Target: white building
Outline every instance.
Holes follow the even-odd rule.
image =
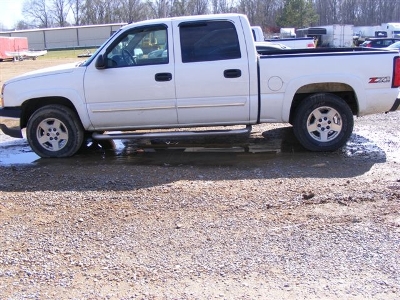
[[[83,48],[91,48],[100,46],[105,41],[109,38],[112,33],[118,30],[122,26],[127,24],[125,23],[116,23],[112,24],[80,26],[76,26],[57,28],[36,29],[28,30],[23,30],[0,32],[0,36],[15,37],[27,37],[30,50],[41,50],[45,49],[49,50],[54,49]]]

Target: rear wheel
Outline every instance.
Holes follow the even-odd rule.
[[[307,149],[311,151],[334,151],[342,147],[348,140],[353,130],[354,121],[351,109],[343,99],[335,95],[326,93],[321,93],[310,96],[303,100],[295,112],[293,123],[294,134],[302,145]]]
[[[34,112],[28,121],[27,126],[27,139],[33,151],[41,157],[68,157],[74,155],[82,145],[84,134],[83,128],[75,112],[65,106],[59,105],[49,105],[41,108]]]

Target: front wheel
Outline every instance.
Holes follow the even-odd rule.
[[[353,130],[354,121],[351,109],[343,99],[333,94],[322,93],[313,95],[305,98],[296,110],[293,122],[293,129],[295,135],[303,147],[311,151],[334,151],[342,147],[348,140]]]
[[[41,108],[34,112],[28,121],[27,126],[27,139],[34,152],[41,157],[68,157],[74,155],[80,148],[82,144],[84,136],[84,130],[75,112],[65,106],[59,105],[49,105]]]

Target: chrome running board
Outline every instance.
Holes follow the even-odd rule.
[[[242,135],[246,134],[250,134],[252,127],[251,125],[247,125],[246,127],[241,129],[221,130],[215,130],[193,131],[178,131],[150,132],[136,133],[132,132],[126,133],[110,133],[106,134],[94,133],[92,135],[93,138],[99,140],[125,139],[144,139],[167,138],[179,138],[198,137],[221,136]]]

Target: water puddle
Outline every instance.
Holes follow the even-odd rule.
[[[178,165],[212,166],[235,165],[257,165],[268,160],[287,160],[311,161],[306,164],[319,164],[326,159],[333,160],[342,160],[349,157],[377,162],[382,162],[386,160],[385,151],[378,147],[376,143],[358,134],[353,134],[346,146],[342,149],[333,153],[313,153],[305,150],[296,140],[290,127],[284,127],[266,131],[258,135],[242,138],[221,138],[188,140],[155,140],[151,141],[145,140],[115,140],[113,150],[105,150],[100,147],[92,147],[79,153],[72,158],[58,159],[57,164],[68,164],[72,161],[78,160],[84,164],[96,163],[100,161],[104,163],[131,163],[145,165],[165,165],[169,166]],[[55,159],[42,159],[33,152],[25,139],[15,139],[0,135],[0,166],[44,164],[55,163]]]

